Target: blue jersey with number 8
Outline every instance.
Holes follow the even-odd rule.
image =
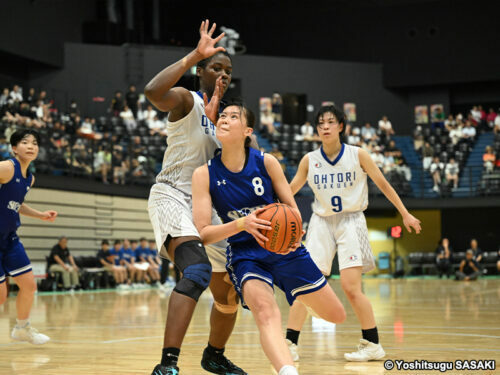
[[[320,216],[329,216],[345,212],[353,212],[364,211],[368,205],[368,194],[367,175],[360,165],[358,153],[359,147],[342,144],[341,149],[335,160],[330,160],[324,152],[322,147],[314,151],[308,153],[309,163],[309,167],[307,179],[309,185],[313,191],[315,196],[313,207],[313,212]]]
[[[249,147],[247,162],[242,171],[237,173],[232,172],[227,169],[222,162],[220,154],[215,157],[208,162],[209,175],[210,181],[210,192],[213,205],[222,221],[226,223],[248,215],[259,208],[275,202],[275,194],[272,185],[272,181],[266,170],[264,163],[264,153]],[[253,236],[245,231],[243,231],[227,239],[230,244],[246,242],[254,240]]]

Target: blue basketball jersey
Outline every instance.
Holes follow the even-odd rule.
[[[19,210],[24,201],[26,195],[31,187],[32,179],[32,174],[28,172],[27,178],[23,177],[20,164],[17,159],[13,158],[8,160],[14,164],[14,174],[12,179],[6,184],[0,184],[0,233],[3,234],[15,232],[20,225]]]
[[[209,175],[210,181],[210,192],[212,199],[213,205],[222,221],[226,223],[248,215],[259,208],[275,202],[275,194],[272,185],[271,179],[267,172],[264,163],[264,153],[249,147],[248,159],[247,163],[241,172],[235,173],[228,170],[221,161],[221,155],[219,154],[208,162]],[[245,231],[243,231],[227,239],[229,243],[233,244],[246,242],[254,240],[253,236]]]

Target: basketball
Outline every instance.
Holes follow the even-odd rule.
[[[263,230],[260,232],[270,240],[264,243],[264,247],[266,250],[277,253],[285,253],[300,237],[302,233],[302,221],[292,209],[291,207],[285,204],[278,203],[274,203],[265,207],[265,211],[261,212],[258,216],[259,219],[270,221],[271,223],[272,230]]]

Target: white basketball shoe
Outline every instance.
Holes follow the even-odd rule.
[[[51,339],[45,335],[40,333],[34,328],[29,324],[24,327],[14,327],[11,334],[11,338],[18,341],[25,341],[29,342],[34,345],[42,345],[48,342]]]
[[[380,360],[385,356],[385,352],[380,344],[375,344],[364,339],[360,339],[360,343],[356,352],[346,353],[344,355],[345,359],[349,361],[363,362],[373,360]]]

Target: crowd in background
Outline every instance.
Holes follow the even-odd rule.
[[[113,278],[115,286],[119,289],[138,289],[150,286],[162,288],[174,286],[179,277],[178,272],[168,260],[159,257],[155,241],[143,238],[139,240],[115,239],[112,244],[106,239],[102,240],[100,249],[96,253],[94,261],[95,265],[106,270]],[[67,237],[63,236],[52,249],[47,259],[47,270],[49,274],[61,273],[62,289],[70,291],[82,288],[80,281],[81,269],[77,264],[79,259],[73,258],[69,249]],[[170,276],[171,271],[175,271],[175,276]]]

